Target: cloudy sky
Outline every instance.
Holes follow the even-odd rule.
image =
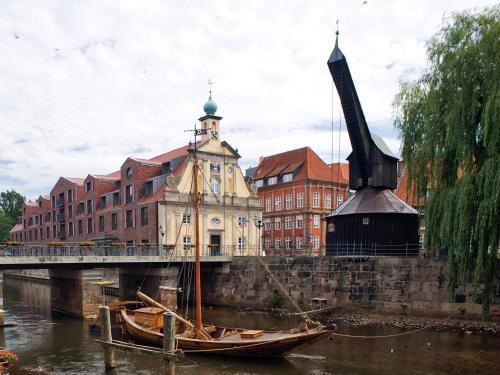
[[[86,1],[2,0],[0,6],[0,191],[13,188],[31,198],[50,191],[59,176],[84,177],[89,173],[104,174],[117,170],[127,156],[151,157],[187,143],[190,137],[183,130],[191,127],[203,113],[202,107],[208,96],[208,77],[214,80],[213,96],[224,119],[221,126],[222,137],[241,152],[241,167],[257,164],[258,157],[308,145],[328,162],[338,159],[338,148],[340,105],[336,95],[332,96],[332,81],[325,63],[334,45],[335,21],[340,20],[340,46],[347,58],[368,123],[373,131],[383,136],[393,152],[399,153],[398,136],[392,125],[392,101],[401,79],[415,79],[426,67],[425,44],[438,29],[443,19],[456,10],[492,5],[497,1],[479,0],[436,0],[406,1],[359,0],[291,1]],[[344,125],[341,134],[340,159],[345,159],[351,148]],[[334,128],[332,149],[332,110]]]

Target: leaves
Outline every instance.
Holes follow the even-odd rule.
[[[408,166],[409,187],[413,185],[420,194],[431,188],[434,196],[425,208],[426,246],[433,248],[449,247],[449,289],[454,293],[456,288],[463,287],[469,272],[473,270],[475,282],[474,298],[479,299],[480,283],[485,282],[483,312],[487,314],[491,297],[493,276],[499,255],[498,249],[500,190],[500,7],[498,5],[478,13],[464,12],[455,14],[444,23],[441,29],[428,44],[429,67],[419,80],[412,82],[402,82],[394,101],[395,125],[400,131],[402,140],[402,154]]]

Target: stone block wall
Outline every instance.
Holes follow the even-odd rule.
[[[328,306],[337,306],[349,311],[375,311],[383,313],[408,313],[418,315],[446,315],[458,310],[446,288],[447,276],[446,260],[414,258],[382,257],[358,259],[334,257],[265,257],[262,258],[292,298],[305,310],[312,309],[311,304],[312,298],[325,298]],[[203,298],[205,303],[217,305],[259,308],[267,308],[280,301],[276,294],[278,287],[255,257],[234,257],[232,263],[219,266],[203,266]],[[481,310],[481,305],[472,303],[472,286],[469,282],[465,290],[466,303],[459,306],[466,309],[466,315],[477,316]],[[500,289],[500,276],[496,275],[496,294]],[[287,299],[283,298],[282,303],[287,304]]]

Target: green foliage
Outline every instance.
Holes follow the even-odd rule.
[[[11,230],[15,223],[15,221],[10,218],[0,211],[0,243],[9,240],[9,231]]]
[[[16,221],[19,216],[21,216],[21,212],[22,206],[26,199],[25,197],[13,190],[7,191],[0,193],[0,210],[7,216],[13,220]]]
[[[396,119],[394,124],[401,132],[403,157],[408,166],[410,183],[421,193],[431,187],[433,194],[425,213],[426,235],[426,246],[436,249],[448,246],[450,271],[448,283],[450,291],[454,293],[456,289],[464,286],[467,274],[472,270],[475,274],[474,300],[478,300],[481,280],[485,283],[483,317],[487,316],[491,299],[493,277],[499,256],[500,156],[500,5],[476,13],[466,12],[455,14],[444,23],[441,29],[428,44],[429,69],[415,82],[402,82],[394,103]]]
[[[283,297],[279,292],[278,290],[274,290],[269,296],[269,298],[271,305],[274,308],[280,308],[283,302]]]

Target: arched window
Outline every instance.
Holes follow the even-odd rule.
[[[126,177],[127,179],[131,179],[133,176],[133,172],[131,168],[128,168],[126,172]]]
[[[210,184],[211,184],[211,188],[214,194],[219,194],[219,179],[216,177],[211,177]]]

